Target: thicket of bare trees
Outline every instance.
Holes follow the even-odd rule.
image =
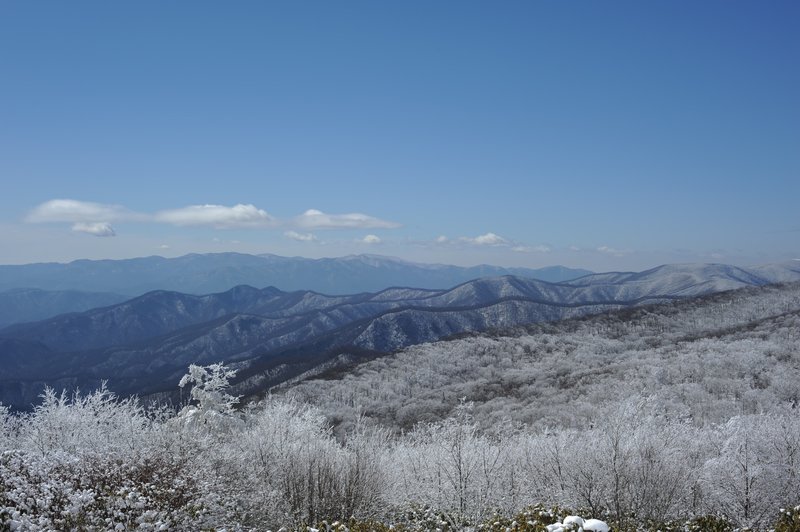
[[[412,347],[394,355],[373,360],[335,378],[309,380],[289,387],[285,393],[318,406],[329,418],[345,426],[359,413],[397,432],[410,429],[420,421],[438,421],[451,417],[463,397],[475,404],[474,417],[482,429],[489,430],[510,420],[540,431],[555,427],[585,428],[603,422],[628,396],[639,395],[656,398],[651,403],[660,414],[689,419],[698,426],[723,423],[735,415],[766,413],[781,405],[800,406],[800,284],[735,291],[701,299],[534,326],[496,336],[482,335]]]
[[[240,410],[226,383],[232,373],[223,366],[191,367],[181,385],[190,387],[191,403],[179,411],[145,407],[135,399],[117,399],[106,389],[83,395],[45,394],[42,404],[29,414],[12,414],[0,407],[0,529],[21,530],[58,529],[297,529],[354,517],[419,529],[460,529],[511,516],[536,503],[579,509],[585,517],[602,517],[619,530],[647,529],[649,525],[717,514],[738,525],[766,530],[778,518],[780,509],[800,504],[800,431],[797,329],[798,287],[715,297],[708,305],[637,310],[634,316],[610,316],[543,327],[502,338],[472,338],[410,350],[379,367],[369,364],[341,382],[320,380],[302,384],[295,397],[274,396]],[[300,398],[318,401],[327,394],[328,404],[313,405]],[[397,362],[411,363],[404,379]],[[467,391],[452,406],[448,396]]]
[[[420,425],[408,434],[398,435],[359,422],[342,438],[335,437],[328,422],[318,409],[286,399],[272,399],[246,412],[227,410],[228,397],[222,393],[204,395],[204,402],[173,415],[146,410],[134,400],[117,400],[105,390],[69,398],[48,393],[43,404],[28,416],[3,416],[0,465],[0,523],[9,529],[132,528],[152,529],[227,528],[263,529],[295,528],[352,517],[415,525],[409,515],[426,508],[451,529],[473,526],[497,514],[511,515],[537,503],[584,509],[586,515],[602,516],[622,530],[641,528],[643,523],[722,514],[738,525],[764,529],[777,518],[779,510],[800,502],[800,419],[795,410],[734,417],[724,424],[697,427],[688,420],[659,416],[648,400],[627,400],[601,424],[593,428],[533,432],[508,424],[483,432],[472,417],[473,406],[462,402],[451,419]],[[200,418],[197,412],[214,413]]]

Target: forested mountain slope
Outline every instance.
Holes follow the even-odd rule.
[[[430,291],[415,289],[392,289],[375,294],[359,294],[351,296],[327,296],[310,291],[289,293],[270,288],[238,287],[224,293],[203,296],[157,291],[114,306],[61,316],[36,323],[14,325],[0,332],[0,401],[20,408],[35,401],[44,386],[94,388],[104,379],[117,392],[145,394],[173,389],[188,363],[234,362],[252,393],[333,359],[339,351],[357,349],[371,356],[458,333],[581,315],[641,302],[606,300],[595,302],[586,292],[595,288],[571,288],[508,276],[469,282],[446,291]],[[657,295],[647,299],[661,299],[668,296]]]
[[[188,364],[223,362],[235,365],[240,393],[253,394],[309,371],[320,371],[340,363],[342,354],[348,360],[373,358],[405,347],[458,334],[570,318],[715,291],[765,282],[762,277],[749,276],[735,268],[716,265],[677,265],[635,274],[601,274],[584,277],[571,283],[553,283],[512,276],[477,279],[446,290],[392,288],[376,293],[333,296],[310,291],[284,292],[273,287],[259,289],[243,285],[221,293],[200,296],[158,290],[119,304],[60,316],[39,322],[14,325],[0,331],[0,402],[24,409],[37,400],[44,387],[93,389],[105,380],[117,393],[147,395],[163,392],[174,393],[175,385]],[[785,276],[794,275],[793,270],[775,267]]]
[[[679,302],[634,308],[600,315],[533,326],[416,346],[354,367],[285,387],[286,392],[318,405],[334,420],[351,420],[359,412],[395,429],[408,428],[418,421],[447,418],[462,398],[475,403],[474,416],[486,428],[510,421],[542,428],[553,426],[580,428],[593,425],[627,397],[641,394],[652,397],[662,413],[678,418],[688,417],[698,424],[721,422],[736,414],[759,413],[783,407],[798,408],[800,401],[800,283],[738,290]]]

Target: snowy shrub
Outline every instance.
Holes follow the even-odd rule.
[[[203,506],[198,502],[199,494],[189,474],[180,464],[166,463],[160,460],[144,460],[136,464],[95,457],[91,460],[61,459],[42,460],[34,455],[7,450],[0,459],[0,515],[9,526],[24,529],[113,529],[117,528],[168,529],[202,523]]]
[[[28,414],[10,415],[0,408],[0,530],[141,529],[186,530],[223,529],[356,531],[377,530],[490,530],[494,532],[543,532],[551,525],[564,529],[593,527],[587,516],[612,525],[615,532],[651,531],[676,532],[774,528],[776,532],[798,531],[800,486],[800,418],[794,408],[776,409],[769,414],[736,416],[723,424],[701,426],[663,412],[661,399],[630,397],[595,425],[534,431],[505,420],[490,431],[480,429],[472,404],[462,400],[448,419],[418,424],[412,432],[399,434],[369,424],[364,415],[349,419],[348,429],[336,433],[321,409],[299,401],[273,397],[240,412],[226,386],[232,373],[222,366],[192,367],[183,384],[192,384],[192,404],[179,412],[146,409],[136,399],[118,399],[104,387],[88,395],[45,392],[42,404]]]
[[[719,444],[716,456],[712,457],[706,462],[702,477],[708,508],[717,514],[735,517],[742,525],[755,528],[762,528],[774,517],[775,509],[787,504],[787,490],[796,490],[793,468],[787,471],[788,464],[781,461],[779,441],[775,433],[780,421],[772,416],[743,416],[732,419],[718,431]]]
[[[730,520],[722,516],[714,516],[710,515],[696,518],[688,522],[683,530],[690,532],[732,532],[737,529]]]
[[[79,456],[89,454],[107,454],[122,455],[141,452],[147,439],[150,423],[144,410],[138,400],[130,398],[120,400],[104,386],[87,396],[76,392],[70,396],[63,392],[57,395],[51,388],[45,389],[42,402],[20,425],[20,443],[27,449],[44,457],[57,453],[66,453]]]
[[[775,526],[774,532],[796,532],[800,531],[800,505],[786,509],[781,508],[779,514],[779,518]]]
[[[392,481],[399,488],[391,494],[397,497],[393,502],[398,506],[408,502],[421,506],[430,505],[438,510],[451,525],[456,528],[481,521],[495,508],[502,507],[508,486],[504,475],[509,472],[506,462],[508,455],[507,443],[511,441],[480,434],[471,416],[472,404],[463,403],[457,410],[456,417],[437,423],[420,425],[399,445],[395,447],[390,460],[395,466]]]
[[[0,460],[0,517],[10,529],[112,529],[116,528],[167,529],[201,523],[204,504],[187,457],[164,445],[166,439],[158,435],[167,427],[150,419],[136,399],[118,400],[104,387],[91,394],[56,395],[52,390],[45,390],[43,403],[29,415],[23,417],[16,435],[8,440]]]
[[[0,449],[4,449],[8,446],[11,436],[13,418],[10,414],[8,408],[0,404]]]
[[[243,424],[223,440],[206,446],[198,452],[210,480],[236,510],[237,519],[245,526],[279,528],[283,526],[302,528],[324,520],[341,522],[354,516],[363,519],[377,516],[385,505],[382,496],[385,489],[385,471],[382,456],[388,443],[388,431],[370,429],[357,422],[343,441],[337,441],[326,419],[317,411],[307,405],[269,398],[245,416]]]
[[[559,521],[564,517],[570,514],[570,511],[556,506],[548,507],[538,504],[513,515],[508,516],[497,514],[494,515],[477,528],[489,532],[547,532],[547,526],[555,522]]]
[[[179,414],[179,418],[189,427],[199,430],[203,430],[210,434],[218,434],[230,430],[239,424],[240,418],[234,407],[239,399],[227,393],[230,386],[229,379],[235,376],[235,371],[231,370],[220,363],[203,367],[193,364],[189,366],[189,372],[178,382],[181,388],[192,384],[190,395],[192,404],[186,406]]]

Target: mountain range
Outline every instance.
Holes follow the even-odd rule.
[[[376,255],[357,255],[338,258],[313,259],[272,255],[252,255],[233,253],[192,254],[174,258],[165,258],[157,256],[120,260],[80,260],[67,263],[44,263],[20,265],[0,265],[0,327],[15,323],[43,320],[64,313],[77,312],[121,302],[154,290],[166,290],[198,295],[225,291],[239,285],[247,285],[261,288],[269,286],[288,291],[307,290],[339,295],[379,291],[392,286],[409,286],[434,289],[445,289],[476,278],[506,275],[514,275],[554,282],[567,281],[593,272],[586,270],[555,266],[538,269],[508,268],[486,265],[463,267],[450,265],[417,263]]]
[[[0,292],[0,327],[14,323],[36,321],[62,314],[74,312],[80,312],[94,308],[111,305],[122,302],[131,297],[125,295],[103,292],[95,292],[72,290],[44,290],[36,288],[15,288]]]
[[[378,292],[349,295],[326,295],[311,290],[285,291],[272,287],[260,289],[243,285],[218,293],[198,295],[163,290],[153,291],[121,303],[35,322],[12,325],[0,330],[0,402],[21,409],[34,403],[46,384],[60,389],[96,387],[103,379],[118,393],[156,396],[175,389],[175,384],[190,363],[203,364],[222,361],[238,369],[237,386],[241,394],[252,394],[305,373],[386,354],[400,348],[464,333],[548,321],[774,282],[800,280],[800,263],[794,262],[755,269],[745,269],[723,265],[669,265],[638,273],[611,273],[590,275],[556,284],[512,275],[472,280],[448,289],[390,288]]]
[[[514,275],[554,282],[570,280],[593,272],[557,266],[538,269],[520,268],[505,268],[487,265],[468,267],[438,264],[423,264],[377,255],[357,255],[334,258],[311,259],[300,257],[284,257],[270,254],[256,255],[233,253],[191,254],[175,258],[155,256],[121,260],[79,260],[68,263],[43,263],[20,265],[0,265],[0,291],[21,288],[62,291],[67,290],[105,292],[135,296],[154,290],[168,290],[194,294],[221,292],[238,285],[261,287],[273,286],[285,291],[310,290],[330,294],[347,294],[378,291],[393,286],[444,289],[476,278],[506,275]]]

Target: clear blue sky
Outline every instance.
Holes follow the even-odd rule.
[[[429,262],[542,266],[558,263],[598,270],[640,269],[668,262],[764,263],[800,257],[800,7],[797,1],[459,2],[2,2],[0,8],[0,263],[233,251],[318,257],[367,252]]]

